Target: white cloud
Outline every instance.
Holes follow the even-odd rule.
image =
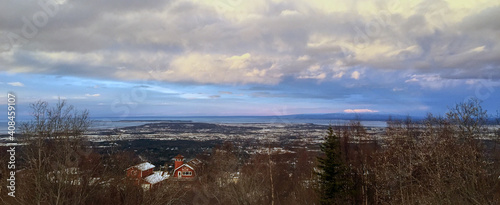
[[[9,82],[8,84],[15,87],[24,87],[24,84],[20,82]]]
[[[380,111],[368,109],[347,109],[343,111],[346,113],[375,113]]]
[[[342,78],[345,73],[344,71],[341,71],[333,75],[333,78]]]
[[[500,41],[498,37],[500,1],[427,1],[393,0],[377,1],[363,0],[352,3],[341,0],[281,1],[199,0],[159,1],[146,0],[139,3],[124,4],[115,0],[93,2],[84,5],[79,1],[68,1],[60,5],[60,10],[29,44],[14,47],[0,56],[0,63],[7,72],[28,73],[42,73],[127,80],[139,80],[148,79],[170,82],[190,82],[204,84],[277,84],[287,77],[322,80],[339,79],[346,75],[354,79],[364,77],[358,68],[404,70],[416,70],[425,75],[439,75],[442,79],[465,78],[481,78],[480,73],[489,73],[500,65]],[[12,32],[21,35],[18,20],[39,10],[36,6],[20,4],[11,7],[0,7],[0,17],[5,20],[4,33]],[[7,42],[0,39],[0,49]],[[500,73],[496,72],[493,78],[500,79]],[[319,70],[310,70],[318,64]],[[452,68],[455,72],[448,72]]]
[[[283,10],[280,15],[284,16],[288,16],[299,15],[300,13],[298,11],[294,10]]]
[[[360,73],[358,71],[354,71],[353,73],[352,71],[351,77],[352,79],[356,79],[357,81],[360,77]]]
[[[300,74],[297,78],[302,79],[315,79],[322,80],[326,78],[326,72],[324,69],[323,70],[319,64],[316,64],[312,65],[306,70],[301,73]]]
[[[298,56],[297,61],[306,61],[310,60],[310,57],[308,55],[304,55],[299,57]]]
[[[448,87],[454,87],[461,84],[467,84],[468,81],[463,79],[449,79],[443,78],[439,75],[435,74],[415,74],[410,77],[410,79],[406,80],[405,83],[415,83],[424,88],[435,90],[437,90]]]
[[[52,96],[52,99],[57,100],[67,100],[68,98],[64,96]]]
[[[167,81],[178,82],[216,83],[236,83],[241,84],[250,83],[275,84],[279,82],[282,74],[278,66],[279,60],[261,56],[254,56],[249,53],[231,56],[220,54],[191,53],[186,55],[181,55],[174,57],[170,64],[168,69],[160,70],[154,73],[154,79]],[[133,79],[139,76],[147,77],[146,73],[139,71],[125,71],[115,73],[120,77]]]
[[[419,80],[414,76],[410,78],[411,79],[405,80],[405,84],[406,83],[418,82]]]
[[[85,94],[86,97],[98,97],[101,95],[99,94]]]

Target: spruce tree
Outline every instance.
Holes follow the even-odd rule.
[[[319,170],[317,173],[319,177],[319,191],[320,199],[321,204],[339,204],[347,202],[346,199],[348,199],[348,181],[347,170],[345,164],[342,159],[341,149],[340,144],[339,138],[335,135],[332,127],[330,126],[328,129],[328,134],[324,139],[324,143],[320,145],[321,150],[324,154],[324,156],[318,158],[319,165],[318,166]]]

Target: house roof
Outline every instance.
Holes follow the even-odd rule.
[[[155,184],[160,182],[168,178],[169,176],[170,175],[166,175],[162,176],[160,173],[156,172],[144,178],[145,181],[150,184]]]
[[[139,164],[131,167],[127,169],[134,168],[135,168],[141,171],[143,171],[154,168],[155,166],[152,164],[148,162],[144,162],[144,163]]]
[[[201,163],[202,165],[202,161],[196,158],[191,160],[190,160],[187,164],[191,166],[192,167],[196,167],[200,165]]]
[[[175,169],[174,169],[173,173],[174,173],[179,169],[184,166],[191,168],[194,172],[195,169],[193,167],[187,164],[182,164],[182,165]]]

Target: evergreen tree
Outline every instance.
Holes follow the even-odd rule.
[[[347,169],[342,159],[341,147],[339,139],[334,133],[333,128],[330,126],[328,129],[328,135],[324,138],[325,142],[320,145],[321,150],[324,154],[324,156],[318,158],[319,165],[318,166],[319,170],[317,173],[319,177],[319,192],[321,204],[341,204],[347,202],[349,189],[349,183],[347,174]]]

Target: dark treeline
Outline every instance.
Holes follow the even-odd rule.
[[[369,134],[359,121],[354,121],[325,130],[325,141],[318,152],[318,145],[296,144],[281,145],[275,142],[262,142],[253,154],[244,153],[242,146],[236,142],[226,142],[215,147],[208,153],[199,154],[197,158],[204,162],[196,171],[198,176],[195,181],[183,182],[168,180],[159,188],[146,191],[130,182],[125,176],[125,169],[142,161],[135,153],[117,148],[111,148],[105,152],[94,150],[84,138],[84,133],[90,123],[87,111],[77,111],[63,101],[51,108],[46,102],[38,102],[32,105],[34,119],[23,126],[23,145],[18,154],[19,162],[16,177],[16,198],[8,197],[4,184],[0,189],[0,204],[498,204],[500,200],[500,186],[499,148],[500,130],[496,127],[486,126],[488,116],[477,100],[473,99],[450,108],[445,116],[428,115],[425,120],[417,122],[409,118],[388,121],[388,127],[378,137]],[[6,181],[8,170],[5,165],[0,168],[2,181]],[[8,156],[1,154],[0,163],[7,165]],[[329,177],[323,177],[332,170],[336,171]]]
[[[340,158],[347,170],[336,176],[335,181],[344,180],[342,188],[333,195],[325,195],[319,196],[325,204],[498,204],[500,200],[500,176],[498,140],[500,139],[500,128],[485,125],[489,115],[481,108],[480,103],[477,99],[471,99],[466,102],[460,103],[450,108],[445,116],[435,116],[429,113],[426,119],[418,123],[409,118],[402,120],[394,120],[388,121],[388,127],[380,139],[370,139],[358,121],[353,121],[347,126],[339,127],[334,134],[339,142]],[[327,184],[332,182],[320,180],[319,184]]]

